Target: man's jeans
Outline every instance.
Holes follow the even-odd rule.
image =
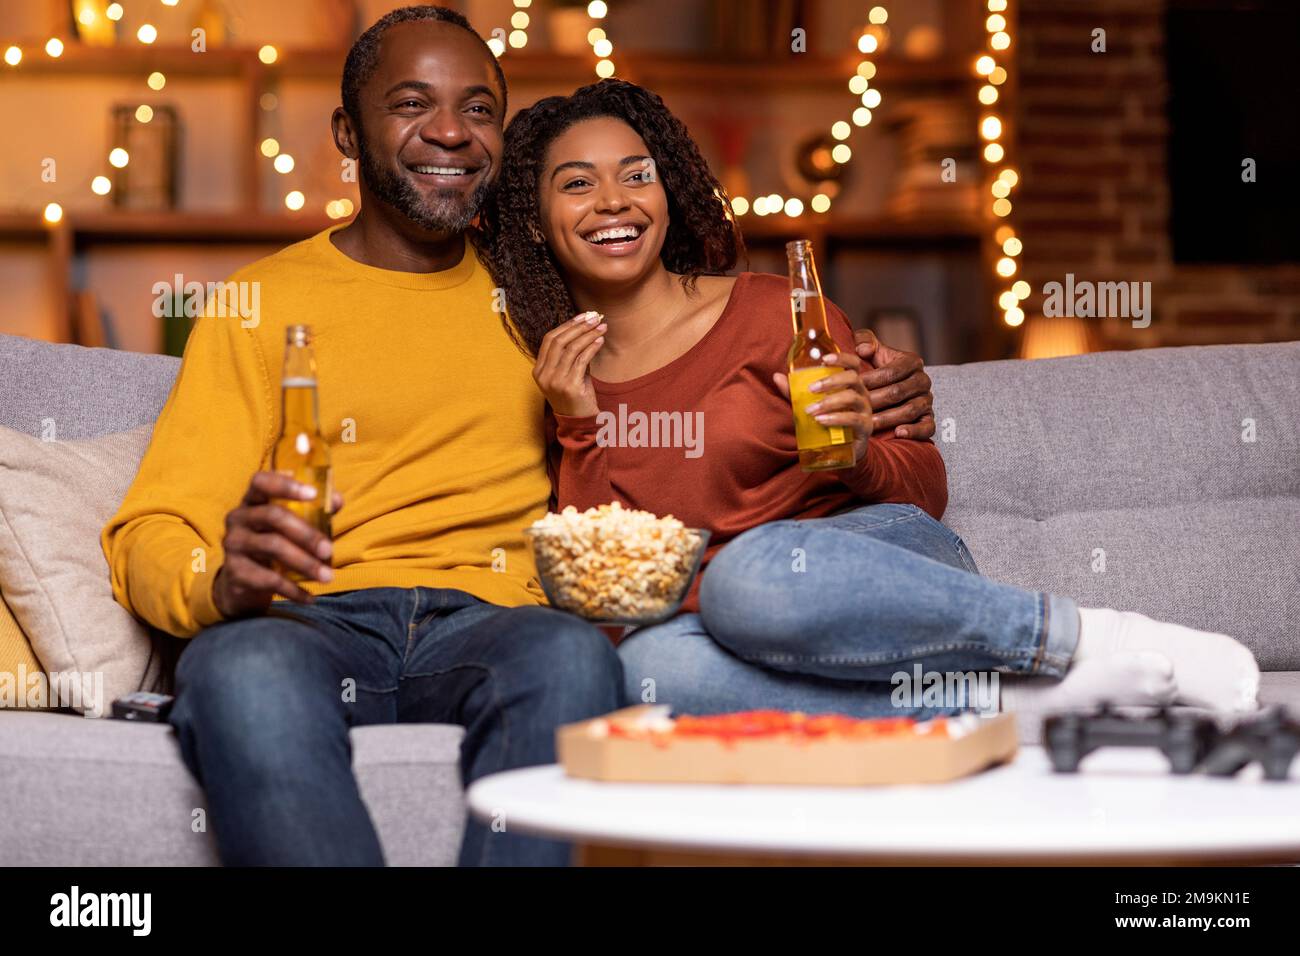
[[[176,674],[177,698],[171,716],[186,763],[205,790],[220,856],[226,865],[383,865],[383,852],[352,772],[349,728],[368,724],[442,722],[466,727],[459,768],[465,785],[492,772],[553,762],[555,727],[621,707],[621,666],[606,636],[580,619],[543,607],[500,608],[453,589],[364,589],[322,596],[311,606],[275,602],[265,615],[222,623],[199,633],[181,655]],[[460,853],[461,865],[566,865],[570,848],[559,842],[501,832],[470,819]]]
[[[747,531],[722,548],[707,568],[701,588],[701,613],[682,615],[664,624],[635,630],[620,645],[629,700],[668,703],[679,713],[713,713],[768,708],[859,716],[934,716],[972,709],[973,704],[932,706],[896,694],[895,674],[904,673],[915,680],[915,663],[926,673],[959,674],[990,670],[1064,676],[1078,639],[1078,614],[1074,601],[993,582],[980,576],[966,546],[956,534],[912,504],[876,504],[822,519],[775,521]]]

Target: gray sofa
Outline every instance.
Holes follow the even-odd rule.
[[[1060,360],[988,363],[932,368],[941,450],[949,471],[950,501],[946,522],[965,538],[984,574],[1001,581],[1071,595],[1084,604],[1115,606],[1237,636],[1252,647],[1264,671],[1263,700],[1300,704],[1300,343],[1111,352]],[[192,834],[189,821],[204,797],[183,764],[170,728],[57,714],[0,711],[0,864],[215,864],[213,841]],[[0,335],[0,424],[36,435],[47,415],[60,421],[62,438],[90,438],[153,421],[178,369],[173,358],[38,343]],[[457,770],[458,726],[408,725],[353,729],[354,761],[364,796],[392,864],[452,864],[456,857],[464,808]],[[1024,720],[1021,735],[1034,740],[1038,727]]]

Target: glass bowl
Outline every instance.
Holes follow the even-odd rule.
[[[676,614],[685,599],[698,572],[708,545],[710,534],[709,530],[689,528],[683,530],[697,538],[697,544],[684,555],[679,567],[670,571],[668,579],[647,590],[644,600],[644,610],[639,613],[619,614],[612,609],[605,614],[584,605],[609,605],[601,597],[596,587],[585,587],[579,584],[567,589],[556,576],[563,573],[568,556],[561,545],[549,545],[547,539],[555,537],[557,532],[545,529],[526,528],[524,532],[530,541],[541,584],[551,606],[575,614],[596,625],[639,627],[662,622]],[[609,559],[611,565],[628,560],[615,549]],[[640,586],[639,582],[633,582],[633,591]]]

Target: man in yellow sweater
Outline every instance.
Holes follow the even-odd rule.
[[[179,660],[173,721],[187,765],[206,790],[220,856],[226,864],[382,865],[381,847],[352,773],[348,731],[351,726],[398,722],[454,722],[466,727],[461,766],[465,783],[491,772],[552,761],[555,726],[612,710],[620,704],[621,670],[607,638],[584,621],[541,606],[545,601],[520,530],[544,513],[549,498],[540,397],[530,364],[504,333],[492,285],[464,234],[499,166],[507,90],[497,61],[461,15],[434,6],[395,10],[361,36],[348,56],[333,133],[341,152],[359,162],[362,208],[356,219],[242,269],[230,281],[258,289],[256,314],[222,313],[217,301],[197,323],[136,481],[102,536],[116,598],[135,614],[171,634],[194,637]],[[330,541],[275,501],[305,495],[303,488],[267,469],[280,418],[280,368],[286,325],[312,325],[319,380],[319,420],[332,450],[334,486],[343,494]],[[564,864],[566,846],[468,822],[461,864]],[[276,569],[285,564],[309,576],[300,588]]]

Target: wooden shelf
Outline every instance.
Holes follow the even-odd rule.
[[[57,224],[46,224],[39,214],[0,214],[0,241],[49,241],[52,236],[63,233],[76,248],[100,244],[186,243],[200,244],[289,243],[310,237],[338,221],[316,214],[291,215],[163,212],[108,212],[68,214]]]

